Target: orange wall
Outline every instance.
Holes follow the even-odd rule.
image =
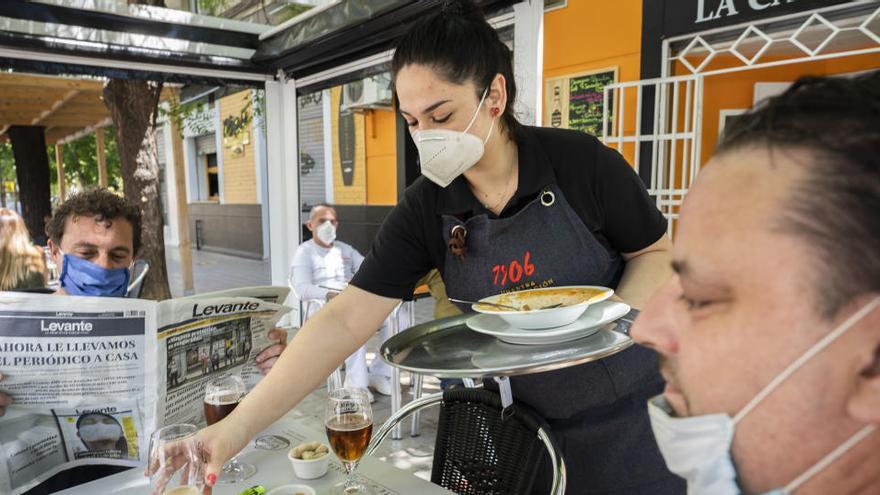
[[[366,187],[366,201],[368,205],[393,205],[397,203],[397,173],[396,150],[396,127],[394,111],[389,110],[368,110],[365,115],[366,127]]]
[[[876,54],[865,55],[778,66],[762,69],[750,70],[706,77],[704,85],[704,99],[701,156],[703,164],[710,159],[719,136],[719,127],[720,111],[724,109],[749,109],[752,105],[755,82],[791,82],[805,75],[820,75],[837,74],[875,69],[880,65],[880,55]]]
[[[618,70],[618,81],[634,81],[640,79],[640,67],[642,0],[573,0],[566,7],[546,13],[544,17],[544,79],[597,70],[616,66]],[[635,109],[635,91],[630,91],[625,94],[625,106],[629,109]],[[625,113],[634,117],[625,121],[625,129],[630,133],[635,127],[634,111],[629,110]],[[631,149],[624,149],[624,155],[630,163],[633,158]],[[547,106],[547,95],[544,95],[544,105]]]

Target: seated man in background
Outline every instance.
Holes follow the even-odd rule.
[[[72,196],[56,208],[46,225],[46,232],[49,238],[48,245],[60,269],[60,287],[56,295],[78,295],[108,297],[123,297],[126,293],[129,280],[129,269],[141,245],[141,214],[137,208],[128,204],[123,198],[105,189],[89,189]],[[29,495],[48,493],[96,479],[129,468],[97,465],[79,467],[61,472],[29,491]],[[263,350],[257,357],[258,368],[265,374],[269,371],[286,345],[286,333],[278,328],[269,332],[269,338],[279,342]],[[8,395],[0,391],[0,417],[12,402]]]
[[[852,78],[802,78],[783,94],[758,106],[726,130],[711,162],[705,167],[683,205],[673,252],[675,275],[643,309],[630,334],[640,343],[657,351],[667,385],[664,393],[648,404],[656,440],[670,470],[687,479],[690,495],[724,495],[741,493],[880,494],[880,296],[880,71]]]
[[[339,223],[335,209],[328,205],[316,205],[311,209],[307,228],[313,234],[313,238],[302,243],[297,249],[294,255],[290,273],[290,281],[296,297],[302,302],[315,301],[320,304],[309,304],[307,319],[325,303],[342,291],[359,268],[364,258],[355,248],[336,239],[336,230]],[[368,369],[366,358],[366,344],[345,360],[345,387],[370,388],[384,395],[390,395],[392,390],[390,366],[380,359],[376,358]],[[383,342],[392,336],[391,321],[386,320],[381,329],[380,336]],[[401,309],[401,322],[407,319]],[[368,390],[372,402],[373,397]]]

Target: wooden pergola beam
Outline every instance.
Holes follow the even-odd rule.
[[[57,178],[59,189],[59,201],[64,203],[66,195],[66,186],[64,174],[63,153],[63,144],[55,144]]]
[[[93,127],[107,118],[106,116],[95,116],[88,118],[82,117],[78,118],[72,117],[54,117],[46,121],[43,125],[48,128],[59,127],[79,127],[77,128]]]
[[[79,90],[73,89],[65,94],[63,98],[57,101],[48,109],[42,112],[39,117],[35,119],[31,124],[35,126],[38,125],[45,120],[50,116],[58,109],[73,98],[79,93]]]
[[[73,79],[28,74],[8,73],[2,73],[0,76],[0,86],[7,87],[29,87],[35,89],[52,89],[101,91],[103,87],[104,82],[100,80]]]
[[[100,127],[95,130],[96,140],[96,146],[98,167],[99,187],[108,187],[108,176],[107,172],[105,152],[104,131],[104,127]]]
[[[78,139],[92,133],[97,129],[112,125],[112,119],[108,117],[94,124],[78,130],[66,136],[59,140],[60,143],[68,143]]]
[[[24,86],[12,87],[3,87],[2,92],[5,100],[8,99],[22,99],[26,100],[43,99],[54,101],[62,97],[67,92],[63,89],[54,89],[32,88],[22,85]]]

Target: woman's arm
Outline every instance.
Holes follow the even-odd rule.
[[[208,480],[219,471],[223,463],[247,444],[251,438],[277,420],[294,407],[335,369],[347,357],[366,342],[399,302],[400,300],[379,296],[350,285],[328,303],[307,322],[284,351],[270,372],[245,398],[226,419],[204,430],[201,435],[206,453],[209,457]]]
[[[617,295],[628,304],[635,308],[641,308],[653,293],[657,289],[668,280],[672,273],[670,264],[672,244],[668,237],[664,234],[659,240],[644,249],[630,253],[621,253],[626,263],[622,278],[618,286]]]

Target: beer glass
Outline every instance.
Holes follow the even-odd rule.
[[[199,454],[195,437],[197,430],[196,426],[189,424],[173,424],[155,431],[150,438],[149,453],[149,467],[152,495],[200,495],[203,489],[204,465]],[[175,476],[179,470],[181,474]]]
[[[204,415],[208,426],[220,421],[230,414],[244,397],[246,393],[246,387],[239,376],[230,375],[211,380],[206,386],[204,401]],[[237,454],[225,464],[218,478],[218,483],[236,483],[248,479],[256,473],[256,467],[251,464],[239,462]]]
[[[325,423],[326,431],[331,448],[343,464],[347,477],[345,482],[337,486],[344,494],[361,493],[371,493],[368,489],[356,480],[356,471],[358,462],[366,451],[372,435],[373,423],[371,406],[365,389],[351,388],[342,388],[332,391],[329,395],[325,413]]]

